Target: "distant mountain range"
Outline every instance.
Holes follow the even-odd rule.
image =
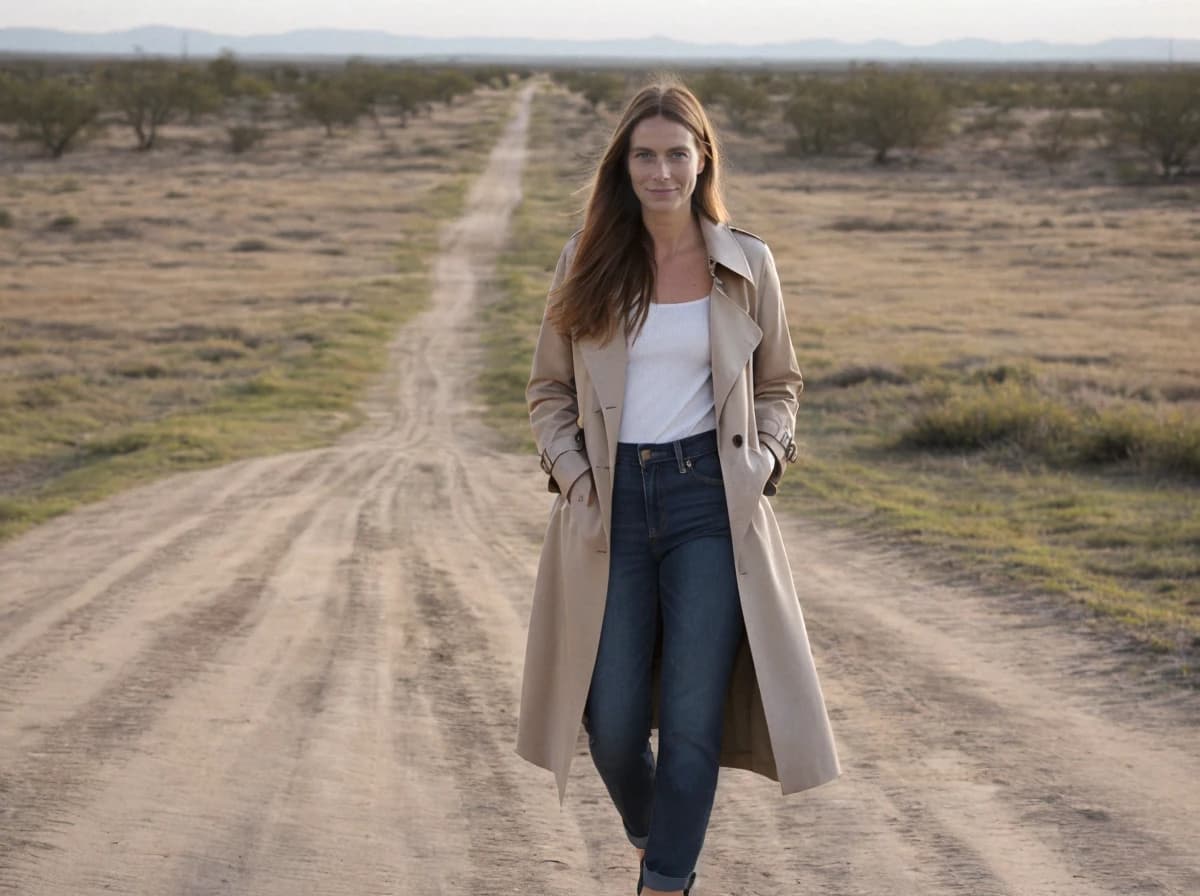
[[[910,60],[1028,63],[1047,62],[1200,62],[1200,40],[1155,38],[1117,39],[1091,44],[1071,44],[1036,41],[1008,43],[974,39],[953,40],[918,46],[880,40],[863,43],[816,40],[751,45],[726,43],[697,44],[660,37],[624,40],[568,40],[482,37],[432,38],[392,34],[375,30],[314,29],[267,35],[238,36],[165,26],[149,26],[120,31],[87,33],[28,28],[0,28],[0,52],[114,55],[214,56],[226,48],[243,57],[357,56],[403,58],[476,59],[493,58],[558,61],[616,59],[667,60],[789,61]]]

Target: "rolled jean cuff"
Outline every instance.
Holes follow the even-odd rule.
[[[626,835],[632,845],[636,848],[645,850],[649,837],[649,834],[637,838],[626,829]]]
[[[681,891],[690,886],[694,879],[694,875],[690,874],[682,877],[676,877],[660,874],[647,868],[643,862],[642,872],[644,886],[651,889],[670,892]]]

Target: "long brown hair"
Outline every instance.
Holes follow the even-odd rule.
[[[593,338],[606,342],[616,334],[618,321],[624,320],[627,336],[639,329],[648,314],[655,287],[655,267],[652,240],[643,223],[641,208],[628,173],[628,153],[633,128],[643,119],[660,116],[683,125],[691,132],[706,163],[698,176],[691,204],[692,210],[717,224],[729,218],[721,195],[719,146],[715,132],[698,98],[685,86],[675,79],[660,79],[642,88],[627,105],[607,145],[592,180],[582,228],[571,268],[553,297],[549,316],[562,336],[576,339]]]

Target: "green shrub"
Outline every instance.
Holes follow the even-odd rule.
[[[149,150],[156,144],[160,128],[174,119],[182,111],[192,119],[219,106],[220,96],[209,82],[194,70],[156,59],[140,59],[135,61],[111,63],[100,71],[100,81],[107,103],[118,109],[126,122],[135,131],[138,150]]]
[[[151,445],[153,440],[148,434],[140,433],[125,433],[114,437],[87,442],[81,447],[84,454],[93,457],[124,455],[143,450]]]
[[[219,55],[207,64],[207,75],[214,86],[223,97],[234,97],[237,93],[237,85],[240,74],[240,66],[234,53],[226,47]]]
[[[970,452],[999,449],[1058,466],[1082,468],[1110,464],[1128,464],[1146,473],[1200,478],[1200,422],[1179,414],[1159,415],[1132,404],[1100,409],[1070,405],[1043,394],[1028,380],[1015,378],[958,387],[932,407],[917,413],[897,441],[897,446],[941,452],[952,451]]]
[[[1145,411],[1128,408],[1121,408],[1097,414],[1083,421],[1076,438],[1076,455],[1079,462],[1100,464],[1129,461],[1148,471],[1200,478],[1200,425],[1180,415],[1158,418]]]
[[[938,451],[972,451],[1010,445],[1033,454],[1042,455],[1053,450],[1072,431],[1072,421],[1065,409],[1050,402],[1018,383],[1002,383],[996,386],[958,391],[941,404],[917,415],[901,438],[901,445]]]
[[[1163,177],[1168,178],[1187,171],[1191,154],[1200,144],[1200,72],[1184,69],[1179,69],[1139,79],[1130,84],[1113,100],[1108,112],[1108,123],[1116,142],[1137,147],[1155,160]]]
[[[1147,446],[1147,461],[1161,471],[1200,480],[1200,424],[1193,418],[1179,417],[1160,422],[1154,432],[1154,436]]]
[[[844,146],[849,139],[850,127],[844,88],[826,79],[808,78],[797,85],[784,110],[784,119],[795,131],[797,135],[793,144],[798,152],[811,155],[821,155],[832,152]]]
[[[1055,112],[1039,123],[1033,130],[1033,152],[1041,161],[1045,162],[1052,172],[1061,164],[1068,161],[1076,155],[1083,141],[1098,134],[1101,126],[1097,119],[1077,116],[1067,109]]]
[[[93,89],[64,77],[37,78],[29,83],[17,83],[14,79],[4,78],[0,83],[1,104],[4,110],[2,118],[17,124],[17,139],[40,143],[54,159],[60,158],[67,150],[99,116],[100,104]]]
[[[264,140],[267,133],[264,129],[253,125],[234,125],[226,128],[230,143],[230,151],[236,154],[243,153]]]
[[[609,72],[570,72],[556,74],[555,80],[573,92],[581,94],[593,110],[598,112],[602,106],[614,107],[622,101],[626,92],[626,80],[623,76]]]
[[[362,96],[356,93],[353,82],[341,77],[326,79],[301,87],[299,109],[302,117],[315,121],[324,126],[327,136],[332,137],[334,133],[334,127],[338,125],[348,126],[354,124],[366,110]]]
[[[940,86],[928,75],[917,70],[894,72],[870,65],[851,86],[847,97],[851,108],[850,125],[854,137],[875,151],[874,162],[884,164],[891,150],[900,147],[916,150],[936,144],[949,130],[951,107]]]
[[[722,105],[729,117],[732,126],[735,130],[750,133],[759,131],[771,112],[771,99],[765,87],[757,84],[751,83],[745,79],[737,79],[728,86]]]
[[[876,364],[854,365],[836,370],[817,381],[814,385],[838,388],[848,388],[867,383],[904,384],[909,383],[909,378],[902,372],[894,367]]]

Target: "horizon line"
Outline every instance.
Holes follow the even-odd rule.
[[[877,43],[895,44],[907,47],[928,47],[946,43],[977,42],[1001,45],[1040,44],[1084,47],[1118,41],[1187,41],[1200,42],[1200,37],[1149,35],[1106,37],[1088,41],[1038,38],[1003,39],[973,36],[948,37],[926,42],[911,42],[895,38],[877,37],[854,40],[828,37],[800,37],[783,40],[752,42],[735,41],[703,42],[657,34],[634,36],[591,38],[565,37],[533,37],[525,35],[428,35],[410,32],[398,32],[379,27],[308,26],[276,31],[259,31],[244,33],[202,27],[182,26],[159,23],[146,23],[104,30],[77,30],[41,25],[0,25],[0,31],[35,30],[81,35],[108,35],[145,29],[157,29],[200,33],[240,38],[272,37],[307,32],[331,32],[351,34],[372,33],[402,38],[436,41],[471,40],[516,40],[546,42],[579,43],[664,41],[693,46],[767,47],[816,42],[849,45],[861,45]]]

